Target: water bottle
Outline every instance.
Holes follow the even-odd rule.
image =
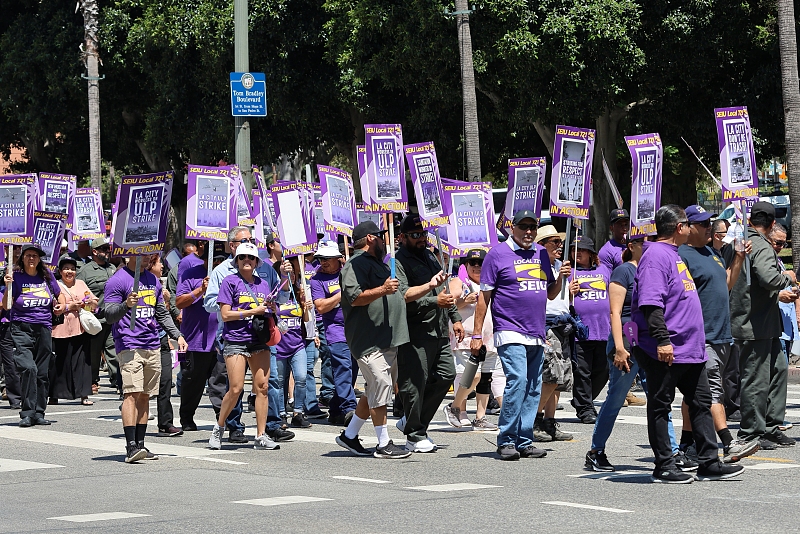
[[[734,250],[737,252],[745,252],[744,237],[744,229],[743,225],[738,222],[734,224]]]
[[[471,354],[467,362],[465,362],[465,368],[462,374],[460,386],[467,389],[470,389],[478,368],[481,362],[485,361],[487,351],[485,345],[482,345],[478,355]]]

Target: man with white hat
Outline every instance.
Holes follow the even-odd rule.
[[[330,351],[331,365],[334,381],[334,392],[329,404],[329,421],[336,424],[347,424],[356,408],[357,403],[353,387],[353,369],[351,353],[346,340],[344,330],[344,320],[341,304],[341,287],[339,274],[342,268],[341,260],[342,256],[336,243],[332,241],[321,241],[314,257],[320,262],[317,272],[310,281],[312,299],[317,311],[320,315],[325,329],[327,343]]]

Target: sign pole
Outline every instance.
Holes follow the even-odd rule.
[[[142,261],[142,257],[137,255],[135,263],[135,271],[134,276],[133,287],[132,292],[137,293],[139,288],[140,278],[140,273]],[[131,310],[130,330],[134,330],[136,323],[136,317],[137,305],[134,305]]]
[[[389,248],[390,252],[390,275],[392,279],[396,278],[395,248],[394,225],[394,213],[390,212],[388,215]]]
[[[349,260],[350,255],[349,254],[349,250],[348,237],[345,235],[343,235],[344,249],[344,256],[346,261]]]
[[[442,248],[442,243],[439,232],[439,228],[436,226],[434,230],[437,242],[437,247],[439,254],[439,261],[443,271],[444,271],[449,279],[449,271],[445,271],[445,265]],[[445,293],[449,295],[449,283],[445,283]]]
[[[8,245],[8,252],[6,258],[6,272],[11,272],[13,276],[13,245]],[[8,311],[13,305],[12,288],[10,287],[6,287],[6,303],[5,307]]]
[[[214,245],[215,241],[213,239],[208,241],[206,247],[207,247],[206,251],[206,255],[208,260],[207,271],[207,275],[210,279],[213,269],[213,259]]]
[[[746,199],[741,202],[742,208],[743,228],[743,241],[747,241],[748,227],[747,201]],[[750,257],[746,253],[744,261],[744,265],[746,278],[746,283],[749,287],[751,285],[750,264]]]
[[[564,247],[564,251],[568,253],[569,242],[571,234],[572,226],[572,218],[569,218],[567,222]],[[562,283],[562,288],[560,298],[564,299],[567,286],[567,280],[565,277]],[[564,261],[568,261],[568,258],[562,258],[562,262]]]

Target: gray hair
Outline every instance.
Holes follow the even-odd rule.
[[[227,242],[230,243],[235,241],[237,234],[245,231],[250,232],[250,228],[245,226],[236,226],[229,231],[227,237]]]
[[[784,235],[788,235],[788,233],[785,227],[776,221],[772,227],[769,236],[771,237],[778,233],[783,233]]]

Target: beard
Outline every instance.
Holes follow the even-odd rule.
[[[376,256],[379,260],[383,261],[386,255],[387,249],[386,251],[386,246],[382,240],[379,240],[377,244],[376,242],[375,250]]]

